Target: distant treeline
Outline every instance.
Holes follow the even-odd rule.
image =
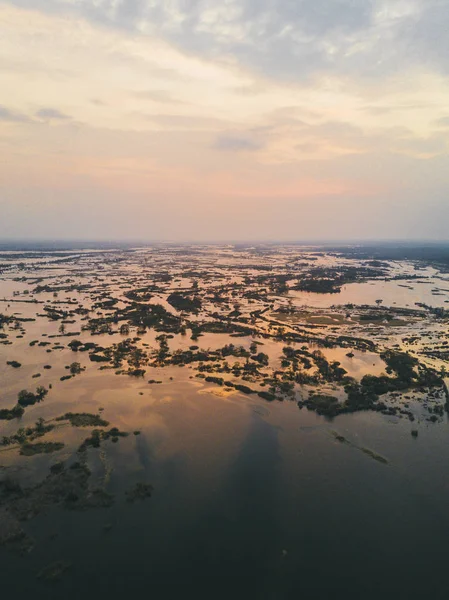
[[[329,250],[339,253],[347,258],[362,259],[393,260],[404,260],[421,261],[427,263],[449,266],[449,243],[418,245],[390,245],[390,244],[374,246],[344,247],[336,247]]]

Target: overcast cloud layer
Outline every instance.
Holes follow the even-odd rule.
[[[357,239],[368,238],[449,239],[449,68],[449,0],[94,0],[0,0],[0,237],[210,240],[265,239]]]

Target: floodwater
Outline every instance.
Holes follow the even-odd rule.
[[[113,425],[126,432],[141,431],[87,454],[94,481],[116,496],[112,507],[80,511],[51,507],[23,525],[35,542],[34,549],[21,557],[0,545],[1,598],[25,599],[136,598],[254,599],[261,600],[352,598],[360,600],[427,598],[434,600],[449,598],[446,568],[449,539],[449,425],[446,415],[436,423],[416,422],[364,411],[330,420],[298,407],[296,401],[268,402],[203,382],[190,367],[151,368],[142,380],[114,374],[114,370],[100,371],[85,354],[52,348],[61,338],[50,338],[52,352],[28,342],[58,333],[58,322],[38,321],[25,323],[25,338],[11,338],[14,344],[0,346],[0,408],[11,407],[19,389],[54,385],[44,402],[27,408],[19,426],[32,425],[38,418],[51,419],[66,412],[100,413]],[[65,442],[66,447],[55,455],[20,456],[15,449],[0,447],[0,475],[18,477],[24,486],[39,483],[56,461],[75,461],[77,447],[90,432],[66,425],[53,431],[45,440]],[[405,306],[428,301],[429,284],[409,283],[415,290],[399,287],[396,282],[349,284],[331,302],[365,304],[382,297],[385,303]],[[385,366],[378,354],[354,349],[350,357],[348,347],[322,350],[330,361],[338,361],[357,380],[367,373],[382,374]],[[211,350],[232,342],[248,347],[254,339],[207,333],[196,342],[177,334],[169,342],[171,350],[188,348],[192,343]],[[0,280],[0,296],[9,299],[0,312],[32,316],[42,312],[42,305],[15,303],[11,291],[26,289],[24,283]],[[154,489],[152,497],[141,502],[127,503],[124,491],[138,482],[150,482]],[[71,565],[58,582],[37,580],[36,573],[60,559]],[[268,354],[276,369],[280,363],[283,344],[258,338],[259,350]],[[322,295],[293,293],[299,305],[330,306]],[[107,345],[124,338],[118,334],[94,337],[84,331],[75,338]],[[76,359],[87,371],[64,383],[58,379],[67,372],[65,366]],[[18,429],[17,421],[0,421],[0,435],[10,435]],[[157,332],[149,329],[139,343],[154,346]],[[88,302],[86,292],[71,292],[67,295]],[[19,360],[23,366],[16,370],[6,365],[7,360]],[[440,306],[447,296],[432,296],[434,306]],[[66,329],[79,331],[79,321]],[[149,377],[163,382],[149,386]],[[420,432],[417,438],[411,437],[412,428]],[[38,297],[50,303],[51,294]],[[42,370],[47,362],[53,369]]]
[[[236,396],[224,399],[179,383],[171,391],[161,390],[149,399],[111,388],[96,393],[99,403],[112,402],[104,416],[119,410],[121,423],[141,427],[141,436],[121,440],[108,454],[115,467],[108,484],[111,491],[118,491],[143,478],[152,482],[156,491],[146,503],[130,505],[121,500],[111,508],[85,513],[54,511],[38,517],[29,525],[40,546],[22,559],[2,551],[2,589],[6,597],[87,598],[132,596],[146,594],[172,599],[187,593],[199,598],[294,598],[301,594],[308,598],[395,598],[445,598],[449,585],[445,576],[446,544],[449,535],[447,466],[449,458],[447,423],[421,428],[417,441],[410,436],[410,424],[364,414],[341,417],[333,423],[297,408],[294,403],[266,404]],[[44,584],[27,575],[62,557],[74,565],[58,584]],[[378,462],[356,448],[336,441],[332,432],[337,431],[359,447],[366,447],[388,458],[388,465]]]
[[[433,279],[429,281],[423,280],[419,282],[413,280],[397,281],[380,281],[361,283],[352,283],[343,286],[340,293],[332,294],[318,294],[305,292],[291,291],[290,296],[294,298],[297,303],[315,307],[326,308],[334,305],[359,304],[375,305],[376,300],[382,300],[384,306],[396,306],[406,308],[416,308],[416,301],[436,307],[448,307],[449,280],[437,281]]]

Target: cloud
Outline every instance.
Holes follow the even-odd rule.
[[[93,105],[98,106],[107,106],[107,103],[102,100],[98,98],[92,98],[90,101]]]
[[[421,10],[402,22],[398,30],[398,40],[401,41],[409,59],[415,62],[419,62],[428,68],[437,66],[445,74],[449,74],[449,37],[448,33],[449,13],[449,3],[444,0],[421,0],[419,4]]]
[[[256,151],[263,147],[263,143],[259,140],[242,135],[222,134],[217,137],[213,145],[213,148],[223,151],[239,152],[240,151]]]
[[[71,119],[69,116],[54,108],[43,108],[37,111],[34,116],[30,116],[22,112],[10,109],[4,106],[0,105],[0,122],[22,123],[26,123],[30,124],[37,123],[37,120],[47,120],[49,121],[54,120],[67,121]]]
[[[47,120],[67,120],[71,118],[57,109],[51,108],[42,108],[35,113],[36,117]]]
[[[420,234],[419,210],[429,216],[438,231],[442,230],[441,211],[430,214],[426,204],[437,198],[445,215],[449,177],[447,167],[449,122],[447,104],[449,81],[444,75],[447,56],[439,56],[446,43],[428,12],[437,0],[297,0],[15,0],[0,0],[0,19],[5,25],[0,63],[2,88],[9,107],[0,107],[0,121],[10,122],[0,142],[0,177],[13,206],[15,194],[22,199],[22,215],[28,215],[28,205],[43,198],[51,199],[61,216],[80,195],[101,213],[97,198],[115,196],[118,226],[136,227],[129,216],[128,198],[135,193],[140,214],[153,216],[156,210],[167,211],[156,221],[156,230],[173,225],[183,231],[190,222],[193,238],[217,222],[222,228],[231,201],[245,217],[238,221],[244,236],[253,227],[258,236],[294,236],[320,229],[322,214],[327,215],[328,233],[333,231],[335,215],[341,214],[342,226],[352,230],[358,218],[370,236],[386,222],[391,232],[404,231],[404,214],[416,213],[413,235]],[[203,221],[185,221],[193,206]],[[175,207],[175,219],[167,219],[169,202]],[[54,229],[68,219],[54,216]],[[224,200],[216,206],[210,199],[216,195]],[[446,14],[441,0],[439,18]],[[283,217],[273,229],[275,215]],[[22,173],[27,172],[27,195]],[[317,196],[326,196],[318,208]],[[149,219],[138,223],[144,230]],[[345,225],[348,213],[354,222]]]
[[[30,122],[30,118],[23,114],[18,112],[12,111],[4,106],[0,105],[0,121],[7,122],[20,122],[25,123]]]
[[[138,98],[150,100],[157,103],[166,104],[186,104],[185,102],[180,100],[176,98],[169,92],[165,90],[142,90],[134,92],[134,96]]]
[[[405,104],[398,103],[387,106],[377,105],[370,105],[360,108],[367,113],[371,114],[375,116],[401,112],[422,110],[427,111],[429,108],[429,103],[423,103]],[[437,105],[437,104],[432,106],[436,109],[445,108],[446,104]]]
[[[449,116],[445,117],[443,117],[439,119],[435,122],[436,127],[438,128],[442,128],[444,129],[449,128]]]
[[[133,34],[159,36],[184,51],[212,60],[217,58],[234,62],[240,66],[275,79],[303,80],[319,73],[381,77],[415,65],[445,73],[449,73],[449,37],[446,32],[449,19],[449,2],[438,0],[300,0],[173,0],[59,0],[3,0],[11,4],[49,13],[72,14],[102,26],[129,31]]]
[[[200,131],[213,131],[226,125],[226,121],[212,116],[204,115],[206,116],[175,114],[149,114],[135,113],[147,119],[158,127],[174,130],[179,129],[179,130]]]

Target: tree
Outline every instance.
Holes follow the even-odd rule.
[[[46,395],[48,394],[48,390],[43,386],[38,386],[36,390],[36,397],[38,400],[39,401],[43,400]]]
[[[37,434],[38,433],[44,433],[45,431],[45,421],[41,416],[36,422],[35,426]]]
[[[70,373],[73,375],[80,374],[82,370],[81,365],[79,362],[72,362],[70,366]]]
[[[33,405],[38,402],[42,401],[49,391],[43,386],[38,386],[35,394],[26,390],[21,390],[18,395],[18,404],[21,406],[26,406]]]

